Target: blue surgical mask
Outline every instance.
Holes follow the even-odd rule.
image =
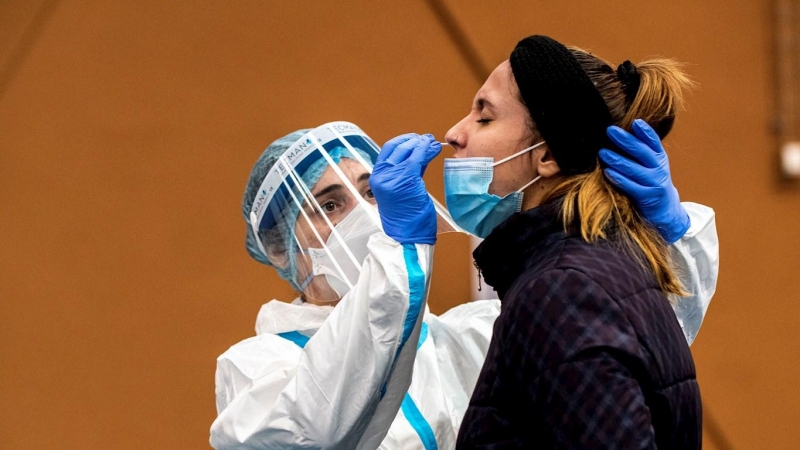
[[[494,167],[522,155],[544,144],[543,141],[496,162],[490,157],[446,158],[444,164],[444,179],[445,199],[447,208],[455,222],[465,230],[481,238],[488,236],[494,228],[515,213],[521,210],[524,190],[542,177],[538,176],[517,190],[502,197],[489,193],[488,190],[493,178]]]

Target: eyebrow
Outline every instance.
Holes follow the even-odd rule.
[[[343,186],[339,184],[334,184],[326,187],[316,193],[312,193],[313,196],[318,199],[320,197],[335,191],[342,190]]]
[[[488,106],[490,108],[494,108],[494,106],[492,102],[485,98],[481,97],[476,100],[476,105],[481,109]]]
[[[344,187],[340,184],[334,184],[326,187],[316,193],[311,193],[316,199],[327,194],[344,189]],[[358,183],[369,180],[370,176],[370,173],[366,172],[359,177],[357,181]]]

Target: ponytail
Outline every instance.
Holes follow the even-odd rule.
[[[565,228],[579,233],[586,242],[595,242],[600,239],[618,240],[633,253],[651,270],[663,292],[670,294],[685,295],[680,283],[673,270],[666,244],[657,231],[642,218],[629,198],[617,190],[605,178],[599,163],[592,172],[568,177],[549,193],[546,200],[564,195],[562,218]],[[652,59],[635,66],[626,61],[617,72],[610,65],[593,55],[580,49],[571,48],[572,53],[600,92],[609,108],[614,123],[629,132],[634,120],[639,118],[650,124],[662,139],[670,132],[674,123],[676,110],[683,108],[682,91],[692,85],[692,81],[683,72],[679,63],[666,59]]]
[[[633,100],[617,125],[629,131],[634,120],[638,118],[648,123],[662,139],[670,132],[674,123],[676,111],[683,108],[682,90],[691,87],[693,83],[682,70],[682,64],[670,59],[653,59],[642,62],[634,68],[639,76],[639,87]]]

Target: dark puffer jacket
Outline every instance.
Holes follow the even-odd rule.
[[[560,202],[556,201],[513,216],[493,231],[473,254],[486,282],[495,288],[502,302],[502,311],[496,322],[490,348],[458,435],[458,448],[502,448],[695,449],[701,447],[701,401],[692,357],[675,315],[651,272],[618,244],[607,241],[589,245],[576,235],[565,234],[559,218]]]

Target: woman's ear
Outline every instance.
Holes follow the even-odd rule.
[[[537,170],[537,173],[544,178],[548,178],[556,175],[560,172],[560,168],[548,146],[546,144],[534,150],[533,153],[534,164]]]

